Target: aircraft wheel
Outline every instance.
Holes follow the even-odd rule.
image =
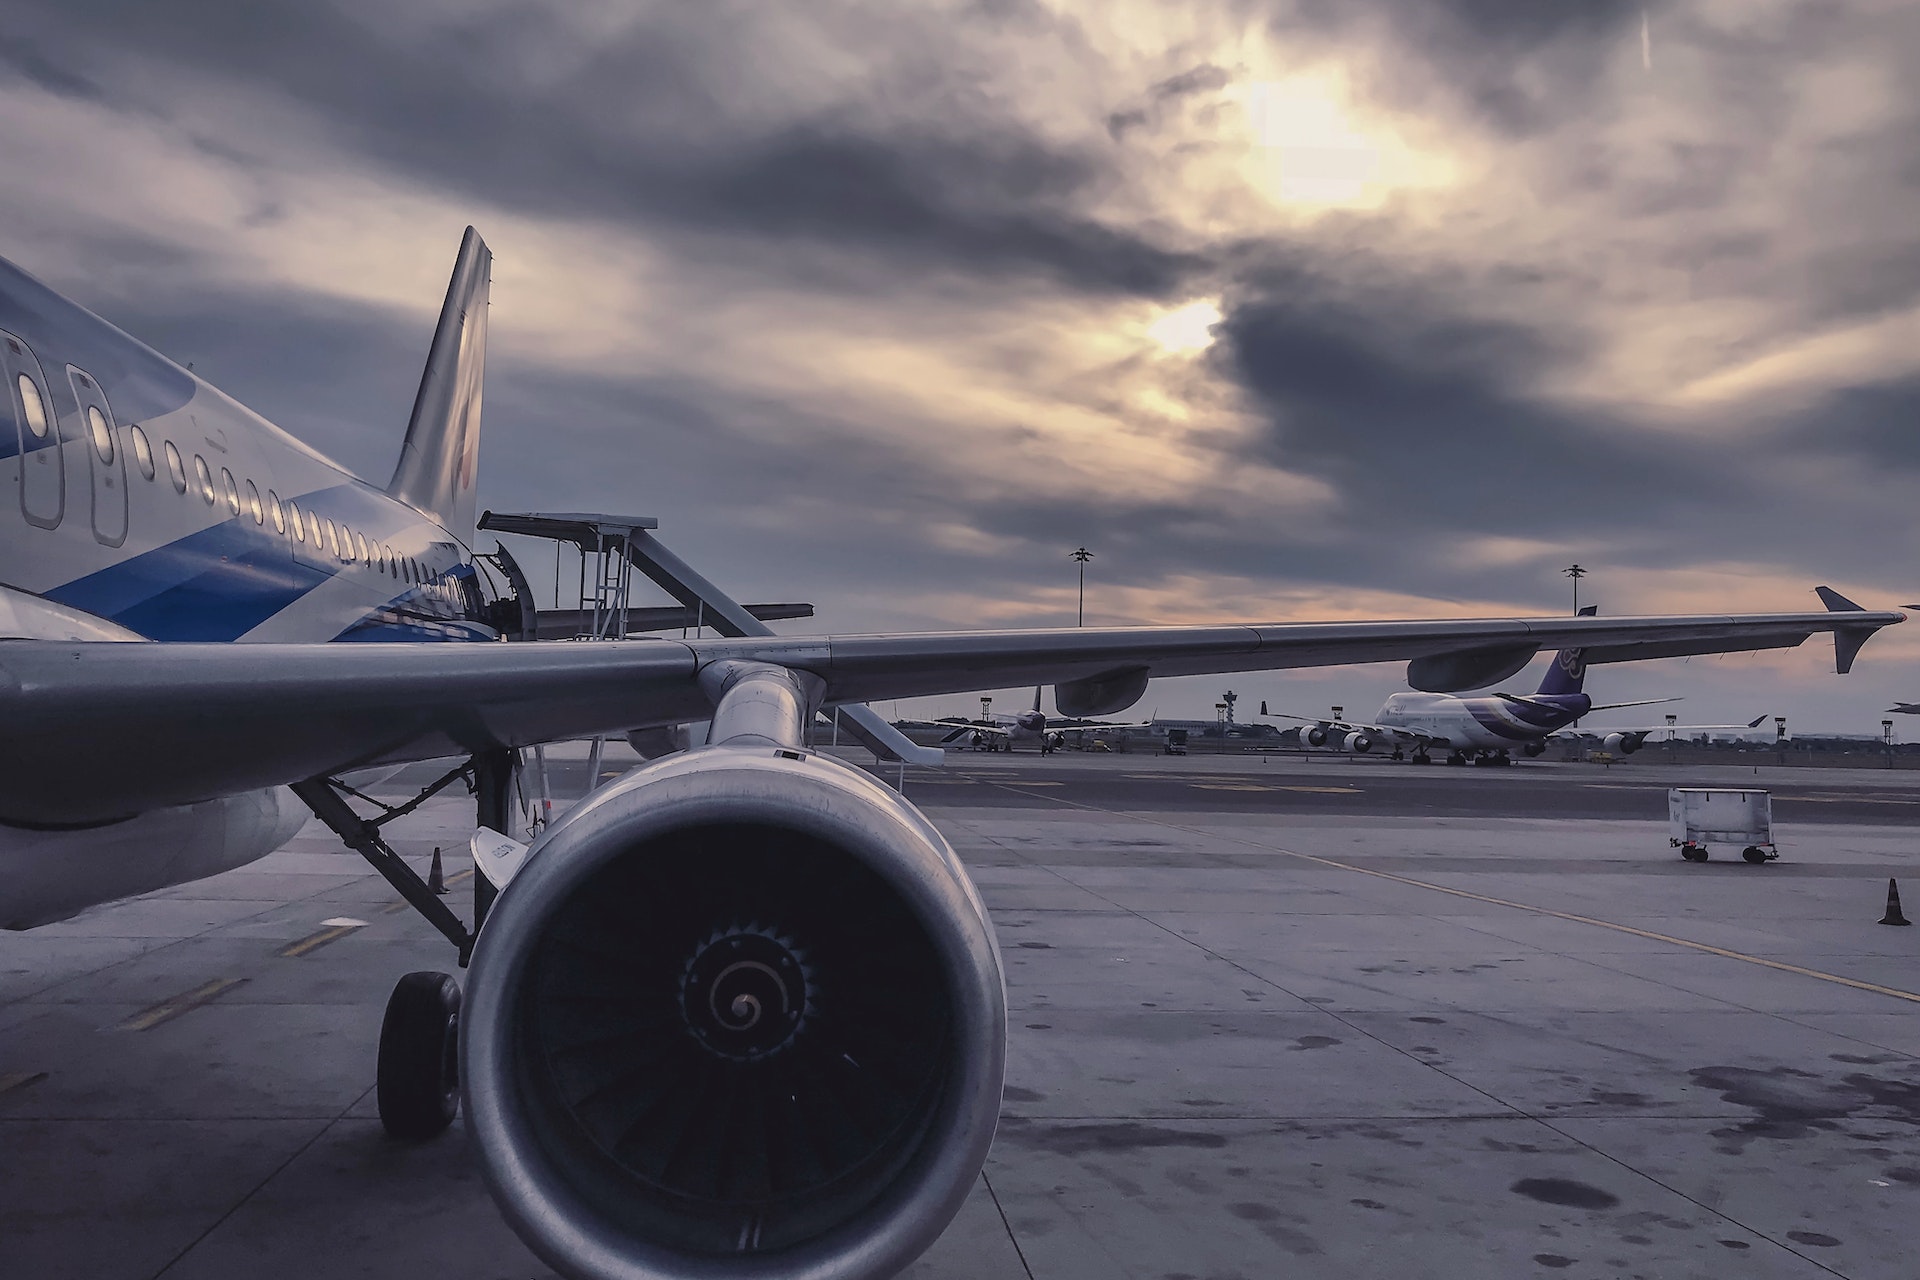
[[[406,974],[396,985],[386,1008],[379,1041],[376,1090],[380,1120],[391,1137],[417,1141],[439,1136],[452,1122],[459,1108],[458,1031],[461,989],[453,978],[445,973],[423,971]]]
[[[1454,752],[1447,755],[1445,763],[1449,766],[1462,766],[1465,762],[1465,758],[1463,754],[1458,752]]]

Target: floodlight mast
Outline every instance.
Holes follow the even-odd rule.
[[[1078,563],[1078,599],[1077,626],[1084,626],[1084,587],[1086,563],[1093,558],[1093,553],[1083,546],[1070,553],[1070,558]]]

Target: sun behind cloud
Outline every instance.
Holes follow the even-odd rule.
[[[1214,342],[1213,328],[1224,318],[1217,299],[1202,299],[1167,310],[1150,322],[1146,333],[1164,352],[1171,354],[1192,354],[1207,350]]]

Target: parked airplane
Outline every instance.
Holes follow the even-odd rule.
[[[1107,716],[1139,701],[1152,677],[1402,659],[1420,689],[1474,689],[1510,675],[1542,648],[1581,646],[1592,660],[1787,647],[1830,631],[1844,672],[1869,634],[1905,615],[1864,610],[1643,618],[1538,618],[779,637],[653,539],[650,521],[576,514],[522,519],[580,544],[609,537],[720,637],[602,642],[541,641],[524,577],[504,552],[476,555],[475,484],[491,254],[470,228],[462,245],[393,478],[384,488],[359,480],[194,375],[0,261],[1,481],[18,510],[0,520],[0,925],[26,928],[99,902],[209,875],[256,859],[290,838],[309,810],[371,863],[472,963],[464,994],[448,974],[409,973],[395,986],[381,1034],[376,1081],[381,1120],[396,1136],[431,1137],[463,1106],[485,1175],[506,1218],[546,1262],[567,1276],[883,1276],[897,1271],[940,1235],[975,1185],[998,1119],[1005,1057],[1006,1000],[994,931],[962,865],[928,819],[870,775],[804,749],[815,710],[862,711],[861,702],[1043,683],[1066,715]],[[423,796],[464,776],[477,792],[473,925],[461,920],[403,861],[335,779],[341,771],[448,757],[459,762]],[[594,792],[524,849],[507,837],[519,749],[559,740],[704,721],[707,744],[674,752]]]
[[[938,740],[943,747],[962,742],[976,750],[1012,752],[1021,742],[1036,745],[1043,755],[1052,753],[1066,745],[1070,735],[1084,735],[1090,732],[1150,727],[1152,722],[1119,722],[1078,719],[1049,718],[1041,709],[1042,688],[1036,686],[1032,708],[1015,714],[974,720],[958,717],[929,721],[903,721],[903,726],[937,732],[948,731]]]
[[[1525,696],[1503,693],[1467,698],[1438,693],[1404,692],[1389,695],[1372,724],[1352,724],[1336,718],[1270,713],[1263,701],[1261,715],[1309,722],[1295,730],[1304,746],[1360,753],[1381,752],[1419,764],[1430,764],[1433,751],[1444,751],[1446,764],[1509,765],[1513,750],[1531,758],[1545,752],[1549,739],[1581,733],[1573,727],[1590,712],[1659,704],[1679,700],[1668,698],[1595,705],[1584,690],[1587,662],[1583,649],[1560,650],[1534,694]],[[1606,750],[1622,755],[1634,754],[1654,732],[1744,731],[1758,727],[1764,715],[1742,725],[1694,725],[1624,726],[1585,731],[1583,735],[1600,738]],[[1853,607],[1835,594],[1829,607]]]

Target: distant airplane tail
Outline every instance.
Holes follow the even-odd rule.
[[[1582,693],[1586,671],[1584,650],[1576,648],[1559,651],[1544,677],[1537,692],[1540,696],[1568,695]],[[1597,605],[1580,608],[1579,616],[1594,616],[1597,612]]]
[[[465,543],[471,544],[475,530],[477,454],[480,428],[491,253],[474,228],[468,227],[462,240],[396,469],[387,492],[435,519]]]

